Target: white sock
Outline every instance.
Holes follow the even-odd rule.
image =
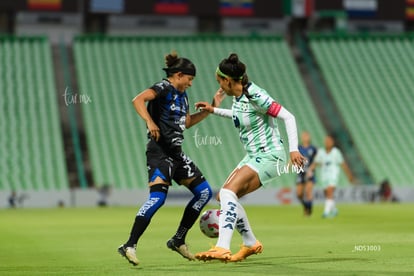
[[[232,237],[235,227],[237,219],[238,211],[238,199],[236,194],[230,190],[222,188],[220,191],[220,200],[221,212],[219,218],[219,235],[218,240],[216,246],[221,247],[226,249],[230,249],[230,245]]]
[[[256,238],[253,232],[248,220],[247,215],[243,207],[240,203],[238,203],[237,208],[238,214],[238,218],[236,223],[236,227],[237,231],[241,234],[243,241],[244,245],[248,246],[249,247],[253,246],[256,242]]]
[[[335,205],[334,200],[332,199],[326,199],[325,201],[324,214],[329,214],[333,209]]]
[[[336,205],[334,199],[331,199],[332,203],[331,204],[331,211],[337,210],[336,209]]]

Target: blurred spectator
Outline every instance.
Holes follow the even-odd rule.
[[[8,199],[10,209],[11,208],[16,208],[17,195],[16,191],[12,190],[11,194]]]
[[[23,203],[25,199],[29,198],[30,197],[26,194],[22,194],[19,196],[15,190],[12,190],[10,195],[8,199],[10,209],[11,208],[15,208],[19,206],[23,206]]]
[[[98,202],[98,206],[103,207],[107,206],[107,200],[110,194],[111,188],[112,187],[108,184],[105,184],[98,188],[98,192],[100,196],[100,198]]]
[[[391,185],[388,179],[384,179],[380,184],[380,187],[378,192],[378,196],[379,196],[381,202],[398,202],[398,199],[393,195]]]
[[[59,200],[57,204],[58,207],[60,208],[64,208],[65,206],[65,204],[63,200]]]

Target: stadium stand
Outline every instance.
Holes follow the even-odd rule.
[[[117,188],[147,187],[147,175],[145,157],[146,131],[144,122],[138,117],[130,101],[136,94],[164,77],[164,55],[175,49],[181,55],[190,59],[197,65],[197,76],[188,92],[191,107],[198,100],[210,101],[218,87],[214,75],[217,64],[232,52],[236,52],[247,65],[250,79],[259,84],[296,116],[299,130],[307,130],[311,131],[315,141],[323,141],[325,131],[316,113],[285,40],[280,37],[239,37],[201,36],[179,37],[120,37],[80,36],[75,39],[74,46],[75,61],[80,92],[86,94],[93,100],[91,104],[82,106],[92,166],[96,185],[110,184]],[[211,115],[200,124],[186,131],[184,146],[184,150],[199,166],[213,187],[219,187],[244,154],[237,132],[231,121]],[[295,174],[287,174],[276,181],[280,185],[293,185]],[[287,141],[282,120],[279,124],[285,141]],[[225,99],[222,106],[231,107],[231,99]]]
[[[0,123],[0,173],[1,177],[0,190],[14,190],[18,191],[29,190],[59,190],[68,188],[68,184],[58,110],[55,84],[50,45],[46,37],[16,37],[2,36],[0,40]]]
[[[413,101],[412,86],[412,78],[414,70],[413,36],[408,35],[349,35],[345,36],[325,35],[312,35],[310,41],[311,48],[329,87],[333,97],[354,140],[354,143],[372,174],[376,183],[388,178],[395,185],[412,185],[414,177],[414,172],[409,161],[414,148],[409,139],[412,135],[414,110],[409,104]]]

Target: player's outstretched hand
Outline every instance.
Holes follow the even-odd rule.
[[[290,152],[290,159],[293,165],[295,165],[299,167],[302,167],[306,164],[304,163],[308,160],[305,157],[300,154],[300,152],[296,151],[292,152]]]
[[[214,107],[210,104],[207,102],[199,102],[195,103],[195,108],[198,110],[202,111],[206,111],[210,113],[213,113],[214,111]]]
[[[212,106],[215,107],[219,107],[222,101],[225,97],[226,95],[223,89],[219,88],[216,92],[213,98]]]

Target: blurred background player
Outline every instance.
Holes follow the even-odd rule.
[[[311,143],[311,136],[309,132],[303,131],[301,134],[301,143],[298,148],[300,153],[307,159],[307,161],[304,166],[304,171],[299,172],[296,179],[296,194],[298,199],[301,203],[303,207],[304,215],[309,217],[312,213],[313,197],[313,187],[315,180],[315,176],[313,175],[308,177],[306,172],[308,171],[309,167],[312,163],[317,152],[317,148]]]
[[[313,163],[310,166],[307,174],[309,178],[314,175],[314,171],[317,166],[320,166],[321,169],[320,174],[318,181],[324,189],[325,197],[324,211],[322,217],[325,218],[330,217],[334,217],[337,215],[338,211],[335,205],[334,196],[335,189],[338,183],[339,179],[340,172],[340,168],[342,168],[351,183],[353,183],[353,175],[344,159],[342,154],[340,150],[336,147],[334,139],[332,135],[326,135],[324,143],[324,148],[317,149],[318,150]]]
[[[215,108],[206,102],[195,103],[197,107],[227,118],[232,118],[235,126],[239,131],[240,139],[246,151],[246,155],[228,177],[219,193],[220,207],[221,212],[219,218],[219,236],[216,245],[208,251],[198,253],[194,256],[200,260],[207,260],[216,259],[224,261],[241,261],[253,254],[261,253],[263,249],[262,244],[256,238],[251,227],[245,211],[238,199],[253,192],[269,181],[277,177],[277,167],[286,165],[287,159],[284,147],[278,130],[276,118],[283,119],[288,137],[290,158],[293,165],[302,166],[305,159],[298,151],[298,140],[295,116],[272,98],[264,89],[249,81],[246,72],[246,65],[240,61],[237,54],[233,53],[228,57],[222,60],[216,70],[216,79],[223,91],[228,95],[233,97],[232,109]],[[230,249],[231,240],[235,229],[241,234],[243,242],[241,248],[236,254],[232,255]]]
[[[190,87],[196,74],[195,65],[188,59],[176,56],[178,54],[174,52],[165,56],[165,60],[167,67],[163,69],[168,77],[156,83],[136,96],[133,100],[133,104],[137,112],[147,124],[149,140],[146,153],[148,170],[149,196],[148,200],[142,205],[137,214],[131,230],[129,239],[118,248],[118,252],[134,265],[138,264],[135,247],[139,239],[146,229],[157,210],[164,204],[169,188],[173,181],[188,188],[194,196],[187,204],[178,228],[175,234],[167,243],[167,247],[177,252],[185,258],[194,261],[194,256],[188,249],[185,240],[188,231],[194,224],[203,208],[211,198],[212,194],[211,187],[201,172],[191,159],[182,151],[183,135],[184,130],[202,121],[209,113],[205,111],[198,112],[190,115],[189,107],[186,89]]]

